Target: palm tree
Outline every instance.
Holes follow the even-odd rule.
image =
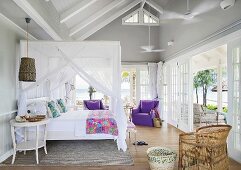
[[[197,80],[200,84],[200,88],[201,86],[203,90],[203,105],[206,106],[207,104],[207,93],[208,87],[209,87],[214,84],[215,80],[214,75],[214,70],[212,69],[209,70],[199,71],[196,76],[197,76]]]
[[[197,103],[199,103],[198,96],[198,87],[200,87],[200,83],[197,75],[195,75],[193,81],[193,85],[195,89],[196,95],[196,99]]]

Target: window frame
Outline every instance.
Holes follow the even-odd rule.
[[[122,18],[122,25],[138,25],[153,26],[158,26],[160,25],[160,21],[159,18],[147,11],[148,10],[142,9],[138,9],[136,10]],[[144,15],[147,15],[157,22],[158,23],[145,23],[144,20]],[[127,20],[133,16],[133,15],[137,14],[138,14],[138,22],[126,22],[126,20]]]

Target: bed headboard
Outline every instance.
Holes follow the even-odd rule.
[[[27,104],[28,104],[41,101],[47,101],[45,102],[50,101],[50,98],[48,97],[43,97],[39,98],[27,99]]]

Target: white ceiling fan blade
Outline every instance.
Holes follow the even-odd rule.
[[[169,11],[165,10],[163,14],[163,15],[160,16],[160,19],[163,20],[178,19],[184,19],[184,18],[183,14],[175,13],[177,12]]]
[[[141,51],[141,53],[147,53],[160,52],[164,52],[166,50],[162,49],[157,49],[155,50],[149,50]]]
[[[201,1],[200,1],[199,5],[198,5],[192,9],[192,11],[193,15],[198,16],[196,15],[200,15],[202,14],[210,11],[217,7],[218,7],[220,2],[219,1],[211,0],[212,1],[208,0],[203,0]]]
[[[201,19],[194,17],[196,18],[194,18],[190,20],[184,20],[181,24],[185,25],[189,24],[193,24],[197,23],[201,21]]]
[[[152,50],[152,52],[164,52],[166,50],[164,49],[155,49],[157,50]]]
[[[154,50],[154,46],[150,46],[152,45],[148,46],[150,45],[146,46],[141,46],[141,49],[148,51],[152,50],[153,48]]]

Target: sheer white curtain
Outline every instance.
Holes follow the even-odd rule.
[[[157,63],[148,63],[148,67],[149,79],[149,83],[150,95],[151,99],[154,99],[158,97],[157,90]]]
[[[163,63],[162,61],[158,63],[157,66],[157,92],[159,103],[159,111],[161,119],[163,120],[163,103],[164,99],[163,96],[164,98],[163,93]]]
[[[127,121],[121,101],[121,69],[120,46],[119,42],[38,42],[29,42],[29,56],[36,58],[37,78],[37,83],[23,83],[23,86],[19,100],[22,105],[19,105],[19,110],[24,110],[26,105],[22,98],[24,99],[24,94],[30,92],[43,84],[47,84],[51,87],[45,89],[45,94],[48,93],[53,98],[61,94],[56,92],[61,88],[65,89],[65,83],[70,80],[73,76],[78,75],[89,84],[102,93],[111,97],[111,108],[117,117],[118,130],[119,132],[117,143],[119,149],[126,150],[127,148],[125,140],[126,137]],[[21,41],[22,56],[24,56],[24,50],[25,42]]]

